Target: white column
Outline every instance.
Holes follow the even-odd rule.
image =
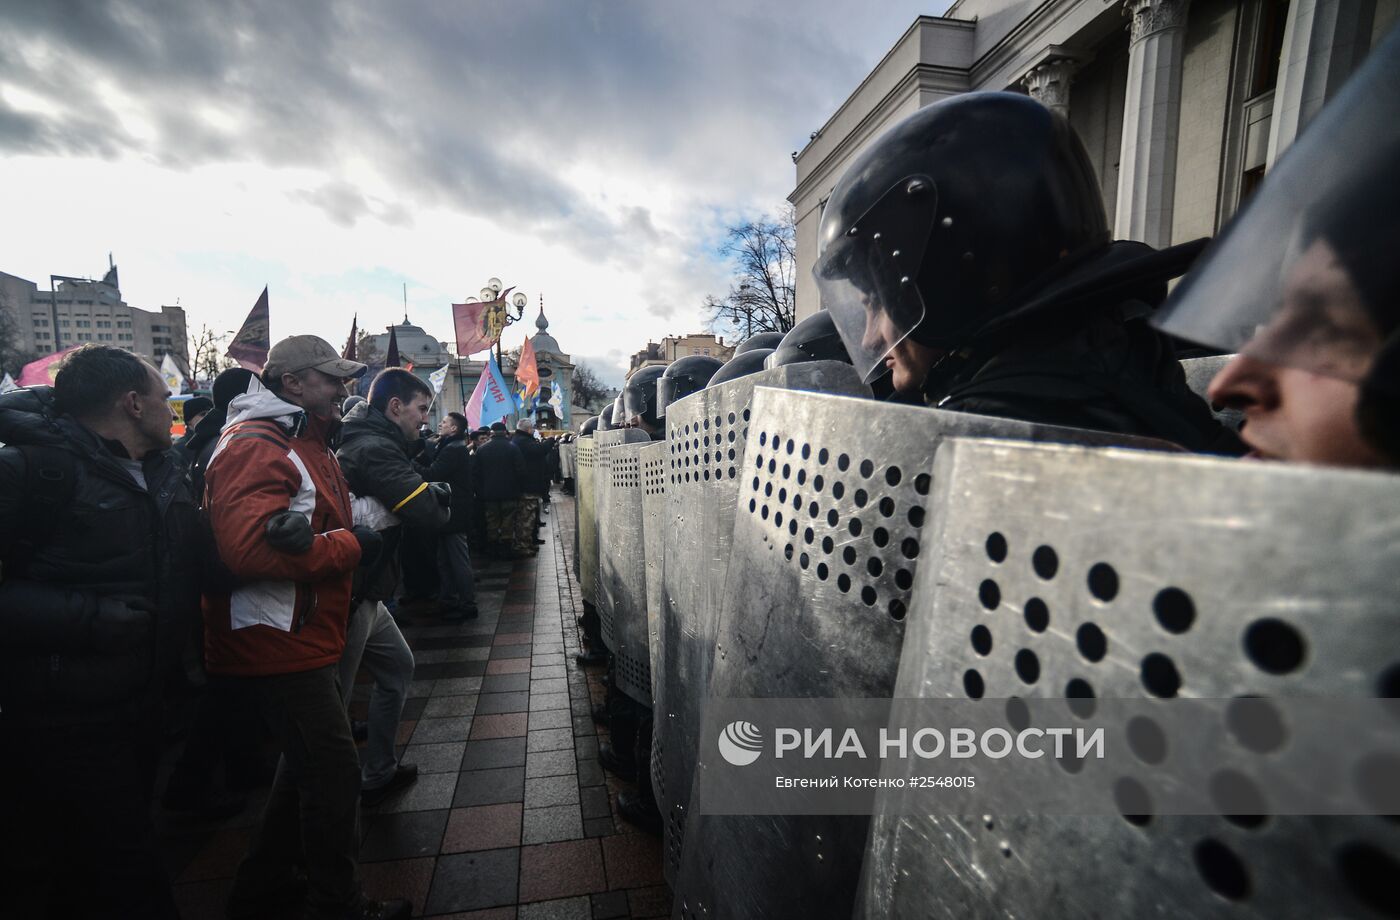
[[[1027,72],[1020,82],[1028,91],[1030,96],[1067,119],[1069,115],[1069,104],[1072,79],[1077,67],[1076,61],[1068,57],[1054,57],[1041,62]]]
[[[1171,238],[1187,0],[1128,0],[1124,12],[1132,16],[1129,62],[1121,146],[1115,227],[1116,238],[1138,240],[1158,248],[1170,244]]]
[[[1274,100],[1266,168],[1271,168],[1276,160],[1352,73],[1369,50],[1376,0],[1292,0],[1289,5],[1280,70]]]

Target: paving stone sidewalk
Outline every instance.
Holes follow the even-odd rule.
[[[370,897],[411,897],[417,916],[485,920],[575,920],[669,916],[671,895],[662,878],[660,841],[617,818],[614,795],[625,786],[598,767],[598,731],[589,712],[603,694],[601,669],[583,670],[573,659],[580,646],[575,617],[583,611],[572,569],[573,500],[555,493],[538,558],[478,566],[479,619],[455,626],[431,619],[400,620],[418,665],[398,737],[406,761],[419,764],[420,777],[412,787],[363,814],[360,876]],[[242,814],[217,827],[180,826],[163,816],[162,833],[181,911],[186,920],[222,918],[230,881],[260,811],[264,790]],[[357,684],[351,715],[364,719],[368,685]]]

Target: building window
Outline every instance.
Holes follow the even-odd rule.
[[[1250,95],[1252,97],[1276,88],[1282,52],[1289,4],[1288,0],[1261,0],[1255,32],[1255,53]]]

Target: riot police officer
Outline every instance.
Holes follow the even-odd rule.
[[[734,356],[720,368],[710,380],[709,386],[717,386],[723,383],[764,370],[766,358],[772,353],[772,349],[764,348],[758,348]]]
[[[757,349],[775,349],[783,338],[785,333],[774,331],[766,331],[751,335],[734,348],[731,358]]]
[[[723,365],[717,358],[701,355],[692,355],[679,359],[666,367],[665,371],[657,383],[657,416],[664,417],[669,405],[705,388],[715,374]]]
[[[1193,275],[1181,284],[1157,321],[1164,332],[1238,354],[1210,384],[1211,401],[1245,413],[1241,436],[1255,457],[1351,467],[1400,467],[1400,266],[1395,257],[1400,238],[1400,181],[1395,170],[1400,151],[1400,33],[1372,53],[1366,65],[1276,165],[1254,197]]]
[[[657,385],[665,370],[663,366],[648,366],[637,370],[627,381],[622,394],[625,418],[630,425],[646,432],[653,441],[665,439],[665,426],[658,412]]]
[[[973,93],[940,101],[907,117],[866,150],[837,182],[819,229],[820,256],[813,270],[821,296],[856,368],[868,382],[889,371],[896,390],[945,409],[1169,439],[1193,450],[1239,451],[1238,441],[1213,419],[1206,404],[1189,390],[1169,340],[1146,322],[1165,296],[1167,281],[1185,272],[1204,246],[1203,240],[1157,251],[1141,243],[1111,240],[1098,183],[1083,147],[1065,119],[1026,96],[1010,93]]]

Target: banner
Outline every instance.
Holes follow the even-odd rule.
[[[493,354],[488,359],[488,364],[479,380],[467,405],[465,413],[472,428],[487,426],[508,416],[516,411],[515,401],[511,396]]]
[[[270,319],[267,287],[266,286],[227,350],[227,355],[242,367],[255,373],[261,373],[270,348]]]
[[[524,398],[532,396],[538,391],[540,376],[533,345],[529,337],[525,337],[515,372],[515,379]]]
[[[40,358],[24,366],[21,370],[17,383],[20,387],[44,385],[52,385],[61,359],[81,345],[75,345]]]
[[[357,314],[352,317],[352,326],[346,344],[342,350],[341,357],[353,361],[357,361],[357,341],[358,337],[357,322]]]
[[[433,388],[434,394],[441,394],[443,387],[451,365],[446,365],[430,374],[428,379]]]
[[[174,394],[184,393],[187,389],[184,375],[174,360],[171,354],[167,352],[163,357],[160,367],[160,372],[170,390]]]
[[[465,357],[490,349],[499,339],[506,325],[507,311],[506,298],[514,288],[508,288],[493,301],[453,304],[452,308],[458,355]]]
[[[387,346],[387,354],[385,360],[385,367],[397,367],[401,366],[401,359],[397,343],[395,327],[390,326],[390,334]]]

